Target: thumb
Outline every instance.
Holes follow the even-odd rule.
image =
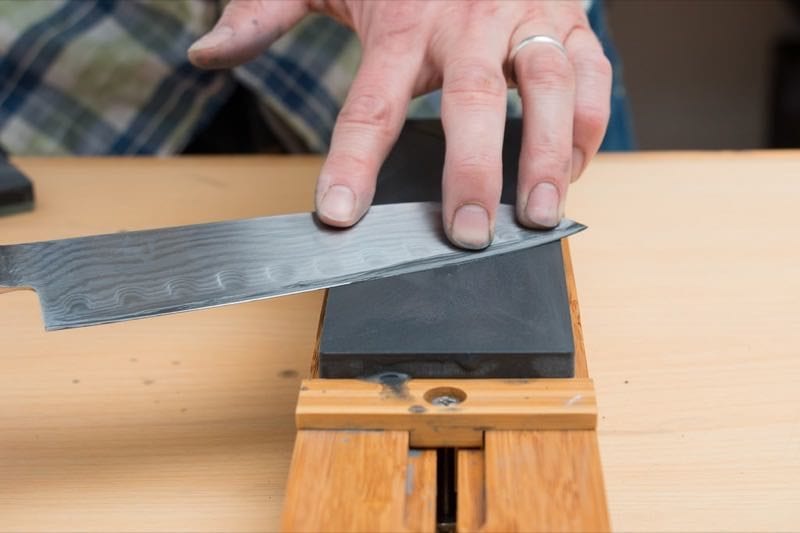
[[[233,67],[244,63],[254,58],[263,51],[308,13],[307,2],[294,0],[231,0],[224,10],[218,22],[212,30],[193,44],[188,50],[188,58],[197,67],[209,69]]]

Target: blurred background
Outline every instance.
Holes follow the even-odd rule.
[[[639,149],[742,149],[777,147],[800,147],[800,1],[789,0],[605,0],[607,21],[623,63],[623,75],[632,112],[636,142]]]

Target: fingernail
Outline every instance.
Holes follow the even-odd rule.
[[[229,26],[222,26],[215,28],[211,31],[192,44],[188,50],[191,52],[203,49],[214,48],[232,37],[234,32]]]
[[[332,185],[326,192],[322,198],[319,208],[319,214],[326,219],[335,222],[348,223],[352,222],[356,205],[356,199],[355,195],[351,189],[343,185]]]
[[[458,246],[469,249],[482,249],[487,247],[491,242],[492,238],[489,223],[489,217],[487,212],[482,206],[474,204],[466,204],[459,207],[454,216],[451,231],[451,237]]]
[[[583,151],[578,148],[573,148],[572,153],[572,170],[571,181],[573,182],[579,178],[582,172],[584,163],[584,156]]]
[[[543,182],[536,185],[529,195],[526,207],[526,216],[531,223],[547,228],[555,227],[560,222],[559,205],[559,194],[557,188],[551,183],[547,182]]]

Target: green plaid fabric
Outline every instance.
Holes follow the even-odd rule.
[[[349,30],[325,16],[310,16],[249,64],[226,71],[202,71],[189,64],[185,52],[195,40],[212,28],[221,12],[222,2],[213,0],[0,0],[0,145],[13,154],[169,154],[179,152],[210,119],[230,95],[237,82],[255,94],[266,119],[278,117],[269,124],[290,128],[292,138],[300,138],[306,145],[297,149],[324,152],[327,148],[335,121],[360,60],[360,44]],[[439,95],[434,93],[413,101],[409,113],[413,117],[439,116]],[[516,92],[509,92],[509,115],[514,116],[521,112]]]

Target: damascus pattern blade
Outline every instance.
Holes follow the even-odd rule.
[[[556,229],[545,231],[528,230],[516,224],[512,206],[501,205],[496,218],[496,232],[492,246],[480,252],[457,249],[445,240],[439,203],[407,203],[372,207],[366,216],[352,229],[337,229],[321,225],[311,213],[279,216],[23,244],[0,247],[0,292],[9,288],[31,288],[38,293],[48,331],[101,324],[238,303],[347,284],[476,260],[559,240],[586,227],[565,219]]]

